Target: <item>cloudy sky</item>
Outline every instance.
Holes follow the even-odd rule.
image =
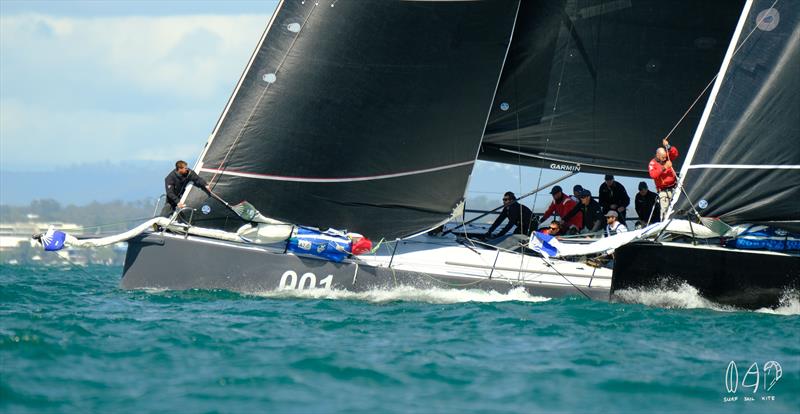
[[[34,1],[0,0],[0,169],[5,171],[0,201],[21,204],[35,198],[55,198],[60,200],[107,201],[120,198],[135,199],[159,193],[161,178],[177,158],[193,161],[199,154],[275,8],[278,1],[162,1],[150,0],[128,1]],[[497,203],[505,190],[523,193],[562,174],[508,165],[478,162],[470,184],[470,197],[484,196]],[[138,161],[163,161],[164,168],[118,175],[128,193],[97,193],[94,180],[79,188],[76,182],[84,177],[68,178],[68,185],[36,185],[41,179],[25,173],[31,171],[54,171],[63,176],[65,168],[83,165],[99,165],[102,172],[106,165],[132,165]],[[579,183],[595,190],[602,180],[599,176],[583,175],[564,181],[565,189]],[[537,199],[537,208],[543,209],[550,200],[546,191]],[[636,188],[632,180],[628,181],[629,188]]]
[[[39,168],[105,161],[138,160],[168,160],[197,157],[277,3],[270,1],[207,2],[201,1],[50,1],[38,2],[1,0],[0,8],[0,162],[5,170],[24,170],[35,164]]]

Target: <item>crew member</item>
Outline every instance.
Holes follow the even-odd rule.
[[[514,225],[516,227],[513,234],[530,236],[530,229],[532,218],[532,213],[529,208],[517,202],[516,196],[510,191],[505,193],[502,199],[504,207],[498,217],[486,233],[486,238],[493,238],[492,233],[505,219],[508,219],[508,223],[495,237],[499,237],[505,235]]]
[[[638,191],[635,197],[635,209],[639,218],[638,222],[641,227],[660,221],[660,209],[657,202],[658,199],[657,194],[649,190],[646,182],[642,181],[638,184]]]
[[[582,216],[579,214],[567,220],[563,217],[579,204],[564,194],[561,187],[557,185],[551,189],[551,193],[553,200],[548,208],[544,213],[541,220],[542,222],[555,213],[557,215],[562,218],[562,231],[567,231],[576,232],[582,229]]]
[[[191,182],[205,191],[210,192],[210,187],[204,179],[200,177],[193,171],[189,169],[185,161],[180,160],[175,163],[175,170],[171,171],[165,178],[166,203],[161,211],[161,215],[165,217],[169,216],[174,212],[177,207],[179,209],[185,206],[180,200],[188,183]]]
[[[582,218],[583,220],[581,233],[591,233],[600,231],[602,229],[603,221],[603,217],[602,208],[599,203],[592,198],[590,190],[584,190],[580,196],[581,203],[577,205],[568,213],[563,218],[564,221],[569,221],[578,214],[582,214]]]
[[[626,211],[630,201],[629,195],[623,185],[615,180],[613,175],[607,174],[604,181],[599,188],[599,204],[602,206],[604,214],[611,210],[616,211],[619,216],[619,222],[624,223],[626,216]]]
[[[612,236],[618,233],[626,232],[627,230],[626,226],[622,223],[618,221],[618,214],[615,210],[610,210],[605,214],[606,220],[605,236],[608,237]]]
[[[670,204],[672,200],[675,188],[677,184],[677,175],[673,168],[673,162],[679,155],[677,148],[670,145],[667,138],[664,138],[662,142],[663,146],[658,148],[654,157],[650,162],[648,167],[649,175],[654,181],[657,190],[660,209],[660,218],[662,222],[665,218]]]
[[[576,204],[580,202],[580,194],[583,192],[584,188],[580,185],[575,185],[573,188],[573,195],[569,197],[576,202]]]
[[[553,236],[559,236],[563,235],[561,230],[562,230],[560,221],[556,220],[552,220],[549,225],[549,228],[543,230],[542,233],[544,233]]]

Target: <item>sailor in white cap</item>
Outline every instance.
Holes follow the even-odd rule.
[[[627,230],[626,226],[618,221],[618,213],[613,210],[609,210],[605,215],[607,224],[605,230],[605,236],[607,237],[612,236],[618,233],[626,232]]]

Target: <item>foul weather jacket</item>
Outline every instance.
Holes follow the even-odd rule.
[[[178,204],[187,184],[192,182],[204,191],[207,184],[205,180],[198,176],[194,171],[190,170],[186,176],[178,174],[177,170],[173,170],[169,175],[165,177],[165,188],[167,199],[167,203],[171,205],[174,209]]]
[[[657,201],[657,195],[653,192],[648,190],[644,196],[637,192],[635,199],[635,208],[640,221],[645,225],[661,221],[660,220],[660,208]]]
[[[562,229],[567,229],[572,226],[576,227],[579,231],[582,227],[582,216],[580,213],[574,216],[569,221],[564,217],[579,203],[567,196],[562,196],[561,200],[557,202],[554,199],[542,217],[542,222],[555,213],[564,221],[561,225]]]
[[[583,228],[587,229],[590,232],[596,232],[601,229],[604,221],[604,215],[602,211],[602,208],[598,202],[593,199],[592,198],[588,205],[580,203],[573,208],[564,218],[565,222],[581,212],[583,216]]]
[[[611,205],[615,205],[618,207],[628,207],[630,200],[626,190],[622,184],[616,181],[614,181],[610,187],[604,182],[599,186],[599,203],[602,207],[604,213],[609,211]]]
[[[503,220],[508,219],[509,223],[494,237],[499,237],[507,233],[512,226],[517,226],[513,234],[519,234],[530,235],[530,227],[532,219],[532,213],[529,208],[516,202],[504,207],[501,213],[486,233],[490,235],[500,224]]]
[[[654,157],[650,162],[648,167],[649,175],[654,180],[657,190],[660,191],[674,187],[677,181],[677,177],[674,168],[667,169]],[[674,163],[679,155],[677,148],[671,145],[668,150],[668,159]]]

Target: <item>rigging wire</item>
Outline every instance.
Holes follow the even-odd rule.
[[[714,84],[719,75],[719,70],[712,78],[683,115],[677,122],[665,137],[667,140],[706,92],[710,86]],[[691,210],[698,218],[702,217],[687,192],[684,185],[685,180],[685,176],[677,176],[677,186],[682,195],[684,195],[691,208]],[[765,13],[761,20],[757,22],[750,31],[735,49],[731,56],[731,62],[741,49],[746,43],[759,26],[769,16]],[[775,0],[769,8],[774,8],[780,0]],[[669,154],[667,151],[667,156],[669,160]],[[674,200],[672,200],[672,204],[674,204]]]
[[[240,129],[236,137],[230,146],[217,170],[209,181],[209,186],[213,189],[215,185],[215,181],[227,168],[226,163],[234,148],[237,146],[240,139],[243,135],[245,129],[249,124],[269,88],[272,83],[268,82],[261,92],[258,99],[254,105],[250,113]],[[315,3],[309,13],[304,20],[297,33],[290,44],[276,68],[274,73],[277,75],[289,54],[290,53],[308,21],[319,3]]]
[[[563,81],[567,59],[567,55],[569,51],[569,41],[564,47],[564,52],[562,58],[562,63],[552,109],[551,116],[549,122],[545,144],[543,153],[547,154],[550,141],[553,127],[553,123],[556,116],[558,102]],[[542,177],[544,168],[540,167],[537,181],[536,188],[540,187]],[[534,202],[533,200],[532,210],[534,209],[538,200],[538,191],[534,196]],[[574,30],[574,26],[570,26],[570,36]]]
[[[544,262],[545,266],[553,270],[556,274],[560,276],[569,284],[580,293],[587,298],[591,300],[591,297],[581,289],[573,283],[564,275],[556,269],[554,265],[548,262],[544,257],[540,256],[534,256],[539,258]],[[518,254],[524,258],[526,255],[522,253],[492,245],[488,243],[485,243],[478,241],[478,243],[486,247],[490,247],[506,253]],[[519,268],[517,280],[520,284],[524,286],[525,281],[522,277],[523,270]],[[523,271],[526,273],[535,273],[533,272]]]
[[[703,96],[710,86],[711,87],[719,75],[718,71],[712,78],[683,115],[677,122],[665,137],[667,140],[671,135],[683,121],[697,103]],[[763,23],[768,16],[765,14],[760,21],[756,23],[751,31],[747,35],[745,38],[734,51],[731,57],[731,61],[752,35],[761,23]],[[775,0],[769,8],[773,8],[777,4],[779,0]]]

